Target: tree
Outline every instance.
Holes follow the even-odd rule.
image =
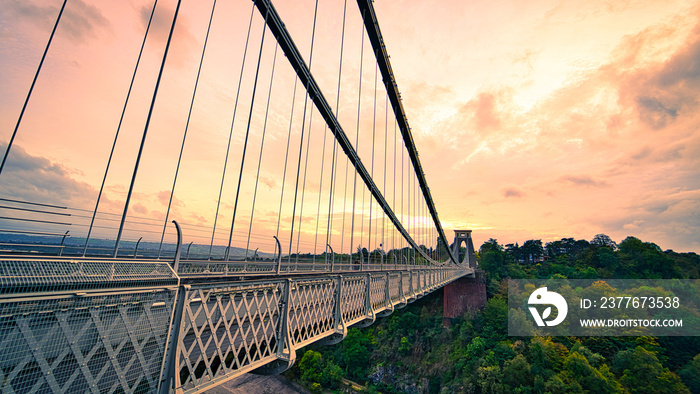
[[[640,346],[636,348],[618,352],[613,362],[613,367],[618,373],[622,375],[619,380],[622,385],[631,393],[691,393],[677,375],[671,372],[660,363],[656,355]]]
[[[349,376],[354,379],[363,379],[369,366],[368,361],[371,353],[369,348],[370,342],[368,338],[358,329],[350,329],[346,338],[342,343],[343,353],[342,359],[346,370]]]
[[[533,385],[533,376],[530,365],[521,353],[510,360],[506,361],[502,371],[503,373],[503,382],[512,388],[525,387],[529,387]]]
[[[322,361],[322,357],[321,353],[311,350],[307,350],[304,354],[299,364],[301,379],[305,384],[310,385],[315,382],[320,383],[322,379],[322,372],[323,368]]]
[[[342,378],[342,372],[341,368],[330,360],[325,360],[321,353],[311,350],[307,350],[304,354],[299,364],[300,377],[303,383],[312,388],[312,392],[321,392],[321,387],[330,388],[337,388]]]
[[[361,247],[363,246],[359,245],[357,247],[358,260],[366,264],[369,260],[369,252],[366,247]]]
[[[576,382],[585,390],[589,392],[606,393],[615,393],[620,391],[620,386],[618,382],[614,380],[614,376],[608,372],[607,366],[604,370],[605,375],[595,368],[591,366],[585,356],[577,352],[571,352],[564,362],[563,366],[563,370],[559,375],[562,381],[571,383]]]
[[[377,248],[371,252],[370,255],[370,262],[377,264],[379,264],[383,262],[383,257],[385,253],[382,248]]]
[[[612,250],[616,250],[617,248],[617,244],[608,236],[604,234],[598,234],[594,236],[594,237],[590,242],[591,245],[602,247],[608,247],[612,249]]]
[[[503,375],[498,365],[493,365],[495,366],[479,367],[476,372],[476,383],[481,388],[481,392],[487,394],[494,393],[502,393],[506,390],[502,382]]]
[[[531,263],[537,262],[544,255],[544,251],[541,240],[528,240],[519,248],[526,262]]]
[[[662,252],[661,248],[656,244],[648,242],[643,242],[637,238],[633,237],[628,237],[620,243],[619,248],[620,273],[631,278],[684,278],[683,272],[675,261]]]
[[[483,254],[490,251],[503,251],[503,246],[499,244],[498,243],[496,239],[490,238],[489,239],[489,240],[484,243],[479,250],[480,253]]]
[[[484,336],[489,340],[491,346],[500,341],[505,339],[507,335],[508,319],[508,305],[506,300],[502,296],[497,296],[488,299],[488,300],[482,314],[484,323],[483,332]]]
[[[693,393],[700,393],[700,353],[693,358],[691,362],[682,369],[679,373],[684,382]]]

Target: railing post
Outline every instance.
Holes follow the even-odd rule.
[[[388,309],[392,309],[392,305],[390,293],[390,276],[389,272],[384,273],[386,277],[385,296],[385,306],[386,304]]]
[[[279,239],[275,236],[272,237],[275,239],[278,250],[278,255],[276,265],[276,275],[280,275],[281,270],[282,252],[281,245]]]
[[[327,246],[330,249],[331,253],[331,262],[330,271],[331,273],[334,272],[334,259],[335,255],[333,250],[331,246],[328,243]]]
[[[285,281],[285,288],[283,296],[282,307],[281,311],[282,315],[280,321],[280,328],[278,332],[278,346],[277,353],[278,357],[283,357],[285,344],[291,353],[294,352],[289,332],[289,316],[292,281],[289,277]]]
[[[364,254],[362,251],[362,249],[361,248],[358,254],[359,254],[360,263],[359,267],[359,271],[361,272],[363,271],[364,261]]]
[[[374,312],[371,301],[371,277],[372,275],[369,271],[366,275],[366,279],[365,304],[365,319],[356,325],[361,328],[370,326],[376,319],[376,315]]]
[[[289,330],[289,317],[291,293],[293,283],[291,279],[287,278],[285,282],[285,291],[283,296],[280,320],[280,327],[277,340],[278,341],[277,356],[276,365],[270,368],[270,372],[274,374],[283,372],[289,368],[294,364],[296,357],[296,353],[291,338]],[[288,348],[287,353],[285,353],[285,346]]]
[[[69,233],[69,231],[65,231],[67,232],[63,235],[60,248],[59,247],[59,251],[58,255],[61,256],[63,252],[64,248],[64,244],[65,240]]]
[[[167,336],[165,352],[161,369],[161,377],[158,392],[162,394],[166,394],[177,388],[180,384],[176,366],[177,362],[178,348],[180,329],[186,296],[191,287],[188,285],[183,285],[178,287],[177,293],[171,319],[170,329]],[[179,224],[173,220],[177,233],[177,243],[175,255],[172,266],[176,276],[179,268],[180,253],[182,244],[182,233]]]
[[[344,339],[347,335],[347,327],[344,321],[342,310],[342,294],[343,276],[339,274],[336,279],[337,283],[336,288],[334,304],[334,330],[336,331],[329,336],[321,340],[321,344],[326,345],[335,345]]]
[[[182,232],[180,227],[176,220],[172,221],[176,228],[177,234],[177,242],[175,255],[173,263],[173,268],[176,273],[178,272],[179,265],[181,252],[182,242]]]
[[[179,373],[176,373],[178,369],[176,364],[178,364],[179,344],[179,337],[182,318],[187,292],[192,288],[188,285],[183,285],[178,287],[170,328],[167,339],[165,352],[161,369],[161,377],[158,392],[161,394],[167,394],[179,387],[180,383]]]
[[[193,240],[188,246],[188,247],[186,255],[186,260],[189,259],[190,251],[190,249],[193,243]]]
[[[365,308],[365,315],[368,316],[373,315],[373,310],[371,300],[371,273],[367,273],[366,276],[366,287]]]
[[[385,317],[390,315],[393,313],[394,309],[391,299],[390,286],[390,275],[389,271],[384,273],[385,277],[384,304],[384,309],[376,314],[377,317]]]
[[[133,258],[136,259],[138,251],[139,246],[141,241],[143,237],[140,237],[136,244],[134,252],[134,254]]]

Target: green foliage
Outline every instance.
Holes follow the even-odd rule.
[[[482,329],[483,335],[489,340],[489,344],[492,345],[505,339],[507,335],[508,309],[507,301],[502,297],[494,297],[489,299],[482,313],[483,322]]]
[[[411,343],[409,341],[406,337],[402,337],[400,341],[400,344],[398,349],[400,354],[404,355],[405,356],[410,354],[412,349]]]
[[[503,373],[503,383],[513,388],[526,387],[532,386],[534,377],[531,371],[531,367],[524,356],[521,354],[510,360],[506,361],[502,371]]]
[[[617,373],[621,375],[619,382],[631,393],[688,393],[690,392],[677,375],[671,372],[661,364],[656,355],[640,346],[635,348],[619,352],[613,362],[613,366]]]
[[[370,350],[371,343],[370,339],[359,330],[355,328],[351,328],[348,332],[347,338],[343,341],[343,348],[344,350],[342,362],[348,375],[351,379],[361,379],[365,377],[368,367],[368,360],[371,353]]]
[[[341,368],[330,360],[325,360],[321,353],[311,350],[307,350],[299,363],[299,370],[301,381],[312,389],[312,392],[321,392],[321,387],[333,388],[337,388],[343,376]]]
[[[476,382],[482,393],[487,394],[494,393],[501,393],[505,391],[505,385],[501,383],[503,379],[503,375],[499,366],[495,365],[496,366],[479,367],[476,372]]]
[[[608,369],[604,369],[604,373],[591,366],[586,358],[578,352],[573,352],[564,360],[563,369],[558,375],[562,381],[567,382],[572,386],[574,381],[584,390],[589,392],[594,391],[600,393],[616,393],[621,391],[620,386],[610,373]]]
[[[700,393],[700,354],[698,354],[682,369],[680,371],[680,376],[691,392],[696,393]]]
[[[683,274],[677,263],[670,257],[661,251],[661,249],[655,244],[647,242],[643,242],[635,237],[628,237],[620,243],[619,247],[620,255],[620,273],[626,278],[645,278],[649,279],[660,278],[684,278]]]

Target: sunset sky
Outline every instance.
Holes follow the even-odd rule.
[[[472,229],[476,246],[491,237],[504,244],[536,239],[547,242],[566,237],[589,240],[603,232],[618,242],[630,235],[681,252],[700,252],[700,6],[694,1],[375,1],[374,5],[419,154],[442,224],[451,238],[453,229]],[[92,212],[153,2],[69,0],[0,181],[0,197],[63,205]],[[258,53],[262,57],[251,123],[250,153],[244,168],[243,196],[234,227],[246,230],[254,213],[252,232],[269,241],[280,221],[288,227],[293,194],[285,190],[283,215],[278,208],[294,87],[293,71],[268,32],[260,53],[263,18],[255,9],[219,217],[225,230],[230,228],[243,135],[248,123]],[[190,121],[171,216],[190,225],[203,244],[211,237],[252,1],[218,0]],[[212,2],[184,0],[155,107],[129,214],[135,217],[163,220],[182,141]],[[62,1],[2,0],[0,15],[0,144],[7,146]],[[369,169],[373,123],[378,134],[375,181],[383,189],[391,177],[380,172],[385,147],[390,152],[393,121],[385,119],[385,94],[380,80],[374,107],[374,64],[367,40],[362,48],[361,18],[355,1],[348,1],[338,118],[353,144],[360,129],[360,156]],[[100,212],[121,213],[175,6],[173,0],[160,0],[124,119]],[[331,142],[317,111],[303,119],[304,96],[300,86],[295,93],[291,156],[299,155],[299,129],[311,126],[309,171],[302,232],[326,225],[308,213],[315,210],[326,211]],[[344,1],[320,1],[311,68],[331,107],[336,106]],[[314,11],[312,0],[273,2],[308,64]],[[266,132],[256,205],[251,207],[263,129]],[[368,195],[361,209],[370,218]],[[295,173],[287,173],[284,184],[293,184]],[[334,205],[334,218],[342,216],[339,202]],[[382,220],[375,205],[371,214],[375,221]],[[362,91],[358,94],[360,68],[362,64]],[[229,230],[216,237],[225,243]],[[362,104],[358,128],[358,97]],[[137,226],[129,239],[138,239]]]

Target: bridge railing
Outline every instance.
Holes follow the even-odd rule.
[[[279,373],[295,361],[295,350],[317,341],[333,344],[343,339],[350,325],[365,326],[422,296],[468,273],[465,269],[418,267],[366,272],[326,273],[213,283],[184,282],[184,277],[173,271],[168,262],[122,260],[18,259],[0,257],[0,392],[156,392],[200,392],[246,372]]]
[[[148,391],[158,385],[174,301],[178,290],[179,278],[166,262],[133,263],[125,262],[16,259],[1,259],[0,264],[0,392],[38,392],[83,392]]]

